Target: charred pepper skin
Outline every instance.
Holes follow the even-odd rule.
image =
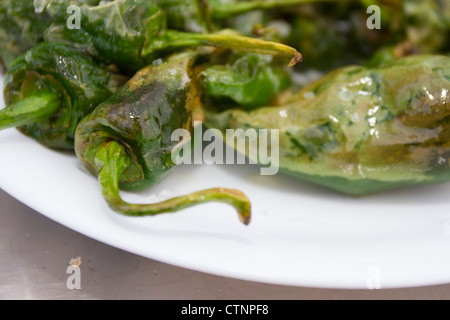
[[[245,224],[250,223],[251,207],[249,199],[240,191],[220,188],[202,191],[155,204],[141,205],[126,203],[120,198],[119,189],[132,191],[146,189],[158,183],[168,175],[175,166],[172,160],[172,153],[178,143],[191,143],[187,141],[172,141],[172,133],[178,129],[185,129],[192,132],[194,120],[201,120],[202,115],[193,66],[197,57],[197,52],[185,52],[158,66],[148,66],[140,71],[115,95],[101,104],[79,124],[76,134],[75,145],[76,154],[85,167],[94,175],[98,176],[105,198],[113,210],[129,216],[145,216],[177,211],[187,207],[211,201],[224,202],[233,206],[237,209],[241,221]]]
[[[112,72],[75,48],[66,44],[45,42],[38,45],[14,61],[6,75],[4,83],[4,97],[7,107],[0,111],[0,128],[19,126],[19,130],[47,147],[66,150],[73,150],[74,144],[75,129],[81,119],[91,112],[97,105],[115,93],[128,78]],[[55,100],[54,110],[35,116],[40,107],[30,99],[39,95],[44,91],[48,92],[51,100]],[[8,115],[10,120],[4,120]],[[42,106],[44,112],[46,107]],[[19,109],[17,104],[21,104]],[[26,124],[21,123],[23,120]]]
[[[417,55],[404,58],[377,68],[369,68],[354,66],[337,70],[301,90],[295,98],[287,104],[279,107],[260,108],[250,112],[234,109],[219,113],[209,110],[205,113],[207,126],[221,129],[234,128],[279,129],[279,167],[281,172],[324,186],[348,195],[361,196],[409,186],[450,181],[450,126],[448,121],[450,114],[450,57],[435,55]]]

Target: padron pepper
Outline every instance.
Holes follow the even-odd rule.
[[[4,69],[7,69],[14,60],[27,51],[39,43],[44,41],[45,34],[53,21],[53,20],[44,10],[50,1],[55,5],[59,5],[59,11],[66,13],[69,5],[80,5],[84,4],[97,5],[101,0],[76,0],[64,1],[41,0],[32,1],[2,0],[0,3],[0,61],[3,61]]]
[[[33,48],[14,61],[7,73],[4,82],[4,98],[7,106],[0,111],[0,130],[13,127],[17,127],[22,132],[32,137],[44,145],[52,148],[73,150],[75,130],[80,120],[88,114],[101,102],[107,99],[123,85],[128,78],[116,73],[101,65],[74,47],[61,43],[44,42]]]
[[[290,75],[285,66],[279,63],[271,56],[237,52],[230,57],[226,57],[226,61],[222,63],[218,63],[208,67],[203,71],[199,75],[204,91],[207,96],[223,103],[228,102],[233,105],[239,105],[240,107],[249,109],[261,106],[269,105],[278,94],[289,87],[291,83]]]
[[[61,10],[61,3],[70,3],[69,0],[50,1],[41,11],[53,18],[53,22],[46,33],[45,39],[51,41],[63,41],[78,46],[102,62],[108,64],[114,64],[125,71],[134,72],[175,51],[186,48],[204,46],[214,46],[245,51],[284,56],[290,58],[292,66],[300,61],[302,57],[294,48],[278,43],[266,41],[260,39],[242,36],[231,30],[225,30],[215,33],[191,33],[168,29],[166,13],[158,5],[158,1],[144,0],[115,0],[96,6],[84,4],[80,6],[80,28],[68,29],[67,24],[67,12]]]
[[[205,114],[207,126],[219,129],[279,129],[279,141],[268,148],[278,148],[279,154],[278,166],[281,171],[299,178],[351,195],[361,196],[407,186],[450,181],[449,159],[450,152],[450,57],[435,55],[413,55],[376,68],[368,68],[357,66],[346,67],[332,72],[321,79],[304,88],[286,105],[275,107],[264,107],[248,112],[235,108],[218,114],[210,106]],[[252,157],[250,153],[229,141],[240,152]]]
[[[116,94],[101,104],[79,124],[76,134],[75,145],[76,154],[85,167],[98,178],[103,191],[104,198],[113,210],[129,216],[145,216],[177,211],[187,207],[211,201],[228,203],[236,208],[243,223],[249,224],[251,212],[249,199],[241,191],[219,188],[202,191],[154,204],[130,204],[121,199],[119,190],[141,190],[155,185],[167,176],[175,165],[172,159],[172,153],[181,144],[190,142],[184,139],[180,142],[172,141],[172,134],[175,130],[184,129],[192,132],[194,120],[201,120],[202,112],[194,71],[194,65],[198,52],[184,52],[159,65],[151,65],[141,70]]]

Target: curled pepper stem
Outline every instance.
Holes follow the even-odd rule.
[[[50,117],[57,111],[60,105],[60,98],[58,95],[51,92],[42,91],[10,105],[0,111],[0,130],[31,124]]]
[[[130,163],[131,159],[123,145],[116,141],[110,141],[101,145],[96,154],[95,161],[97,168],[99,181],[102,188],[103,195],[111,208],[115,211],[125,215],[133,217],[152,216],[170,212],[174,212],[197,205],[209,202],[220,202],[228,204],[234,207],[237,211],[240,219],[243,224],[248,225],[251,219],[251,205],[249,199],[241,192],[237,190],[220,188],[205,190],[174,198],[157,203],[147,204],[133,204],[123,201],[120,195],[119,188],[120,177]]]
[[[156,42],[160,47],[156,49],[166,50],[186,48],[187,47],[212,46],[241,51],[251,52],[276,56],[283,56],[291,59],[289,65],[291,67],[302,61],[303,57],[296,49],[283,44],[240,35],[230,30],[225,30],[221,32],[208,34],[198,33],[187,33],[169,30],[164,33],[162,40]],[[156,48],[145,48],[143,51],[144,56]]]

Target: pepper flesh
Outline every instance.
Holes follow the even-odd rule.
[[[202,191],[154,204],[132,204],[124,202],[120,197],[119,190],[142,190],[157,184],[169,174],[175,165],[172,160],[172,153],[180,142],[172,141],[172,133],[178,129],[193,130],[193,122],[199,113],[200,104],[193,68],[197,53],[186,52],[171,59],[161,65],[147,67],[138,72],[118,93],[98,106],[93,113],[84,119],[78,127],[76,135],[76,153],[79,159],[90,172],[99,178],[106,201],[116,211],[129,216],[145,216],[177,211],[187,207],[211,201],[224,202],[235,207],[241,221],[245,224],[250,223],[251,209],[250,200],[239,190],[218,188]],[[180,143],[189,143],[184,140]]]
[[[450,181],[450,128],[448,120],[450,113],[450,57],[436,55],[416,55],[401,59],[378,68],[368,68],[353,66],[337,70],[301,90],[292,101],[280,107],[264,107],[248,112],[238,109],[218,113],[212,108],[205,113],[208,126],[224,130],[231,128],[279,129],[279,138],[279,149],[279,160],[277,164],[282,172],[351,195],[361,196],[407,186]],[[243,154],[238,145],[234,146]]]

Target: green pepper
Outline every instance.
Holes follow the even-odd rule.
[[[204,90],[206,95],[222,102],[227,100],[242,107],[251,108],[270,104],[275,97],[282,91],[288,88],[291,84],[290,75],[284,67],[273,61],[273,57],[248,53],[237,53],[224,64],[217,64],[207,68],[200,75]]]
[[[17,58],[28,50],[44,40],[45,33],[51,24],[53,19],[44,12],[44,8],[49,4],[50,0],[30,1],[2,0],[0,3],[0,60],[3,60],[5,70]],[[58,2],[60,5],[60,11],[66,12],[69,4],[76,5],[86,4],[93,5],[99,4],[100,0],[70,0],[70,1],[54,1],[55,5]]]
[[[115,73],[102,66],[75,48],[65,44],[44,42],[38,45],[14,61],[7,73],[4,83],[4,97],[7,107],[0,111],[0,130],[12,127],[19,127],[19,130],[37,140],[46,146],[53,148],[73,150],[75,129],[79,121],[96,107],[99,103],[108,98],[126,81],[125,77]]]
[[[156,204],[132,204],[124,202],[120,197],[119,190],[139,190],[151,187],[166,177],[175,165],[172,159],[172,154],[178,145],[188,143],[184,139],[180,142],[171,140],[173,132],[178,129],[193,130],[193,124],[201,112],[201,108],[194,70],[197,52],[187,52],[176,56],[161,65],[151,65],[141,70],[116,94],[101,104],[79,124],[76,134],[75,145],[76,154],[85,167],[94,175],[98,177],[106,200],[112,209],[125,215],[134,216],[156,215],[161,213],[177,211],[190,206],[211,201],[225,202],[236,208],[243,223],[248,224],[250,220],[250,202],[241,191],[220,188],[202,191]]]
[[[281,171],[299,178],[325,186],[346,194],[360,196],[407,186],[450,181],[450,128],[448,120],[450,116],[450,57],[437,55],[413,55],[376,68],[368,68],[357,66],[348,67],[334,71],[303,89],[288,104],[277,107],[264,107],[248,112],[237,108],[217,113],[210,105],[206,114],[206,125],[222,130],[243,128],[279,129],[279,142],[271,147],[279,150],[278,166]],[[229,141],[239,152],[249,155],[245,150]]]
[[[327,71],[344,66],[364,63],[368,59],[381,47],[398,43],[404,39],[404,34],[400,34],[396,26],[401,23],[400,18],[401,11],[396,6],[392,7],[395,0],[386,5],[380,1],[368,0],[360,0],[313,7],[285,18],[291,27],[291,32],[286,43],[292,46],[302,48],[302,53],[307,58],[301,67]],[[367,12],[367,8],[374,3],[380,8],[380,29],[369,29],[367,23],[370,16]]]
[[[207,46],[215,46],[259,53],[285,56],[291,58],[293,65],[301,60],[301,55],[293,48],[277,43],[242,36],[227,30],[212,34],[187,33],[173,30],[167,28],[167,18],[165,12],[158,6],[157,1],[141,0],[115,0],[98,6],[81,5],[81,29],[67,29],[67,14],[61,11],[60,1],[67,2],[67,0],[59,0],[51,3],[43,10],[55,20],[46,33],[46,39],[53,41],[66,41],[81,48],[104,63],[115,64],[123,70],[134,72],[171,52],[190,47]]]

